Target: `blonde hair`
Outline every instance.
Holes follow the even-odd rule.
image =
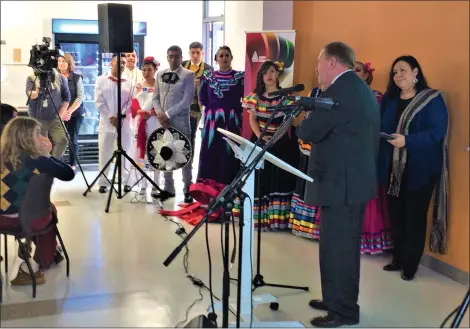
[[[69,53],[64,53],[64,56],[62,56],[67,63],[68,65],[68,72],[70,73],[75,71],[75,62],[72,55]]]
[[[52,71],[54,76],[52,80],[54,81],[53,85],[55,89],[60,90],[61,82],[60,76],[61,76],[57,69],[53,68]],[[39,77],[37,77],[34,73],[28,77],[33,81],[33,84],[35,81],[35,85],[38,89],[40,86],[40,82]]]
[[[0,171],[3,172],[7,165],[12,167],[13,170],[17,170],[21,164],[21,157],[25,155],[30,156],[35,158],[41,155],[39,151],[35,148],[34,137],[36,128],[40,127],[40,123],[35,119],[28,117],[17,117],[7,123],[1,135],[0,148]]]

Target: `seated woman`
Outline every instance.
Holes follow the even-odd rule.
[[[31,177],[36,174],[46,174],[64,181],[71,181],[74,177],[74,171],[66,164],[50,156],[52,145],[48,138],[41,136],[41,128],[39,122],[29,117],[17,117],[9,122],[2,131],[0,146],[0,159],[1,183],[5,189],[2,188],[0,212],[0,229],[8,229],[20,227],[19,209]],[[48,268],[54,260],[56,252],[55,231],[49,233],[36,238],[42,241],[37,244],[35,253],[31,264],[36,276],[36,284],[45,284],[44,274],[38,269],[43,268]],[[57,215],[55,208],[51,204],[51,214],[46,218],[39,218],[31,223],[32,231],[41,231],[49,225],[53,217]],[[19,269],[17,277],[11,281],[11,285],[24,285],[32,283],[26,264],[22,264]]]

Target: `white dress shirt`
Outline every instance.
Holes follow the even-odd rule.
[[[117,78],[113,77],[110,70],[107,74],[102,75],[96,80],[95,89],[95,103],[100,115],[98,132],[116,132],[116,128],[110,123],[109,119],[112,117],[116,117],[118,112],[117,99]],[[132,98],[130,81],[124,76],[121,80],[121,103],[122,113],[126,115],[122,123],[122,128],[124,129],[131,128],[132,119],[130,114],[130,110]]]

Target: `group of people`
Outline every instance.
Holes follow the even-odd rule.
[[[361,253],[374,253],[393,248],[393,261],[384,267],[384,271],[399,271],[403,280],[412,280],[416,274],[424,248],[428,210],[434,189],[436,215],[433,219],[432,246],[436,251],[445,248],[445,230],[448,194],[448,163],[447,158],[448,112],[442,93],[429,87],[419,62],[412,56],[399,56],[391,65],[387,89],[384,94],[370,88],[374,69],[367,63],[356,61],[354,51],[345,43],[333,42],[322,48],[317,67],[318,87],[313,88],[309,97],[331,97],[340,104],[331,110],[317,109],[301,113],[290,129],[277,138],[269,151],[274,155],[311,176],[314,183],[308,183],[267,162],[256,172],[254,212],[255,228],[269,231],[290,229],[294,234],[320,240],[320,264],[323,300],[312,300],[309,306],[329,312],[327,316],[313,319],[314,326],[331,326],[359,323],[358,291]],[[173,46],[167,49],[168,69],[158,71],[159,63],[154,57],[145,57],[139,70],[135,53],[113,55],[110,71],[99,77],[95,87],[95,102],[100,114],[99,133],[99,164],[102,169],[111,157],[117,135],[117,114],[119,109],[124,116],[121,129],[123,149],[139,162],[146,163],[147,138],[155,129],[173,127],[190,139],[194,153],[196,137],[202,118],[201,143],[196,182],[219,188],[231,182],[240,168],[240,162],[216,128],[222,128],[240,136],[245,110],[255,141],[265,129],[262,142],[269,141],[282,124],[284,117],[282,112],[269,121],[272,106],[285,102],[280,96],[273,97],[268,94],[280,89],[279,76],[283,64],[268,60],[264,62],[257,73],[256,86],[250,94],[244,96],[244,72],[232,69],[233,54],[228,46],[220,47],[215,54],[218,70],[203,62],[203,45],[194,41],[189,47],[190,60],[184,62],[181,47]],[[3,172],[28,180],[34,171],[45,172],[65,181],[73,178],[73,161],[68,171],[60,161],[67,144],[64,133],[49,98],[59,105],[59,117],[66,122],[69,131],[77,131],[83,109],[83,83],[80,76],[73,72],[73,58],[65,53],[50,83],[51,96],[42,97],[36,76],[28,77],[26,91],[31,100],[29,110],[30,118],[15,118],[6,125],[2,134],[2,182],[9,186]],[[165,183],[162,191],[153,190],[152,196],[164,200],[175,196],[173,173],[167,171],[163,174]],[[21,195],[18,191],[6,204],[2,193],[1,220],[17,215]],[[191,194],[193,155],[190,162],[182,170],[186,204],[193,201]],[[121,65],[121,109],[117,107],[117,66]],[[99,192],[106,193],[108,182],[104,176],[99,180]],[[129,164],[124,160],[124,174],[130,174]],[[154,171],[154,180],[159,182],[160,172]],[[54,146],[44,136],[51,135]],[[130,183],[126,183],[125,190],[130,191]],[[75,145],[76,136],[71,134]]]

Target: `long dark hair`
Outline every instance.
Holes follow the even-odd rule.
[[[263,78],[267,71],[272,67],[277,71],[275,72],[279,72],[279,68],[274,62],[267,60],[262,64],[257,73],[256,86],[253,91],[256,95],[262,96],[266,90],[266,87]],[[276,84],[278,89],[281,89],[279,79],[277,79]]]
[[[394,60],[393,64],[391,66],[389,74],[389,79],[387,87],[386,93],[389,98],[395,98],[393,99],[399,98],[401,90],[395,83],[393,77],[394,79],[394,72],[393,72],[395,64],[401,61],[403,61],[409,64],[412,70],[416,68],[419,70],[416,77],[418,81],[415,85],[415,89],[417,93],[418,93],[425,89],[430,88],[425,77],[422,69],[417,59],[410,55],[405,55],[401,56]]]

